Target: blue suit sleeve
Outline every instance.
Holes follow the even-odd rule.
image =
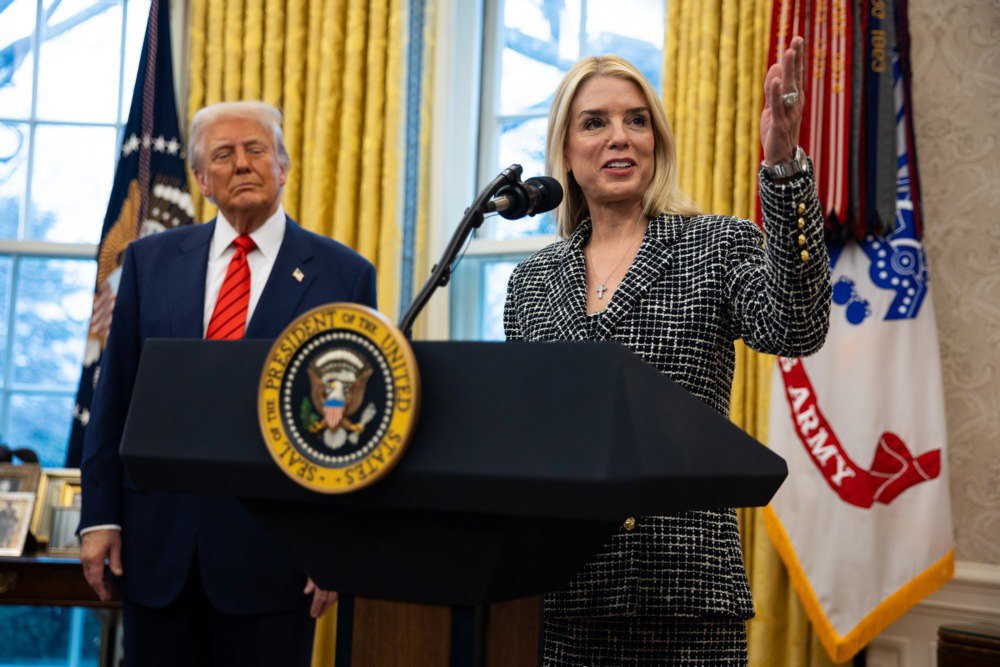
[[[131,245],[126,251],[110,332],[102,359],[88,424],[85,433],[81,466],[82,490],[81,529],[93,526],[109,524],[121,524],[122,485],[123,471],[118,452],[134,384],[141,349],[139,323],[138,291],[135,256]]]
[[[373,265],[366,262],[364,268],[360,273],[358,280],[354,287],[353,293],[351,299],[352,302],[368,306],[377,310],[376,273]]]

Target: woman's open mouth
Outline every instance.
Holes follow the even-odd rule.
[[[617,159],[606,162],[602,167],[603,170],[608,171],[614,174],[626,174],[637,165],[632,159]]]

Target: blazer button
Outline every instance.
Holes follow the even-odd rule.
[[[804,203],[800,202],[797,206],[796,209],[797,211],[800,215],[805,213],[806,207]]]
[[[634,517],[628,517],[623,523],[623,528],[627,531],[633,531],[636,525],[636,521]]]

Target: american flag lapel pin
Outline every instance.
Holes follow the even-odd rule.
[[[304,278],[304,273],[298,267],[293,271],[292,275],[296,280],[296,281],[301,283]]]

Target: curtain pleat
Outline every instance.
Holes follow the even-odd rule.
[[[280,107],[284,114],[284,137],[287,149],[292,157],[292,164],[285,187],[283,201],[287,212],[294,218],[299,219],[300,185],[303,164],[309,159],[309,154],[305,154],[302,149],[305,133],[305,110],[309,92],[306,83],[308,52],[311,47],[309,39],[309,17],[307,9],[299,0],[290,0],[285,7],[285,32],[283,40],[279,32],[275,41],[283,42],[285,54],[283,66],[277,70],[283,76],[272,83],[266,81],[265,86],[277,88],[281,93],[275,98],[269,98],[265,100]]]
[[[760,159],[759,128],[770,26],[771,0],[668,0],[663,83],[664,103],[675,132],[681,187],[709,212],[752,219],[756,209],[757,171]],[[783,566],[763,527],[763,513],[750,509],[740,511],[741,538],[757,615],[748,625],[751,667],[828,667],[832,665],[812,631]],[[756,353],[737,340],[731,407],[731,421],[766,444],[770,386],[775,358]]]
[[[243,42],[242,75],[242,93],[246,98],[260,99],[262,90],[262,70],[263,42],[265,26],[264,15],[264,0],[246,0],[244,11],[245,15],[245,27],[242,37]]]

